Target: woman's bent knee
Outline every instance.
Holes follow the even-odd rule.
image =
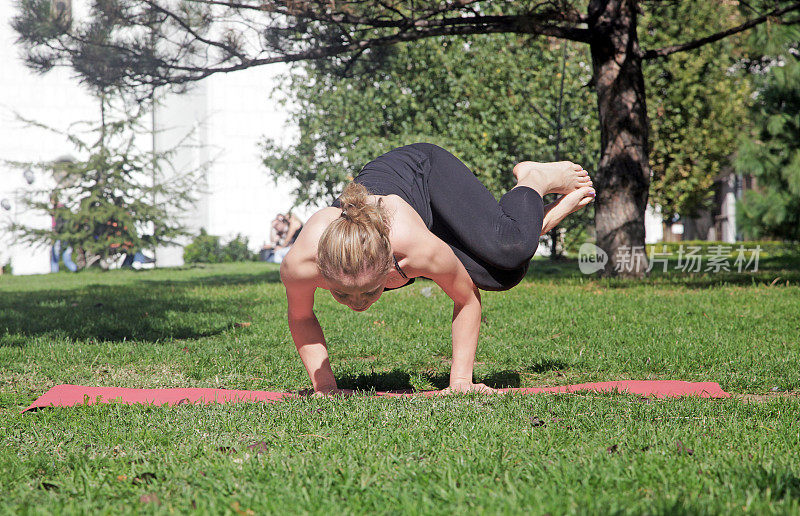
[[[473,280],[478,288],[489,291],[502,291],[509,290],[520,283],[527,273],[529,263],[515,270],[487,269],[478,277],[474,277]]]
[[[534,240],[523,238],[512,239],[514,240],[507,239],[497,242],[490,256],[486,257],[488,262],[492,265],[500,269],[507,270],[515,270],[527,265],[534,255],[538,247],[538,238]]]

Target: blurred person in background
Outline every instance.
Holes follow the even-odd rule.
[[[284,257],[289,251],[303,228],[303,224],[302,220],[290,211],[285,214],[279,213],[272,222],[271,227],[270,243],[263,246],[260,255],[261,260],[274,263],[281,263]]]

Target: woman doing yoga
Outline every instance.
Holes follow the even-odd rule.
[[[549,163],[521,162],[513,168],[518,184],[497,201],[466,166],[448,151],[432,144],[418,143],[394,149],[367,164],[332,206],[320,210],[309,219],[280,267],[281,277],[287,292],[289,328],[301,359],[311,379],[316,395],[340,393],[332,373],[323,332],[313,310],[315,289],[328,289],[336,301],[356,311],[365,311],[386,291],[408,285],[418,276],[433,280],[453,300],[452,337],[453,357],[448,392],[493,391],[483,384],[474,384],[472,376],[481,318],[480,290],[507,290],[520,283],[538,246],[539,237],[550,230],[571,213],[591,203],[595,194],[590,176],[581,166],[567,161]],[[549,193],[564,194],[559,200],[544,207],[542,197]]]

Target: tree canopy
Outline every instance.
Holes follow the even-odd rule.
[[[644,67],[651,134],[650,166],[652,173],[649,203],[660,206],[663,219],[670,220],[675,215],[690,217],[696,215],[698,210],[710,208],[714,195],[713,185],[722,170],[730,164],[741,129],[748,124],[748,105],[752,91],[751,82],[738,64],[742,59],[743,38],[738,35],[711,46],[705,46],[689,52],[680,53],[667,60],[648,61]],[[709,30],[722,30],[726,25],[739,21],[741,15],[734,5],[722,2],[647,3],[640,32],[643,43],[655,46],[680,37],[697,37]],[[666,26],[663,20],[674,20]]]
[[[283,78],[283,88],[292,107],[292,120],[300,129],[299,141],[283,150],[270,141],[265,142],[265,163],[279,175],[301,179],[296,194],[299,201],[332,201],[348,178],[352,178],[366,162],[396,146],[422,141],[435,143],[458,155],[497,197],[513,185],[512,167],[522,160],[554,161],[558,139],[561,155],[592,170],[597,164],[597,122],[590,87],[591,73],[586,50],[564,42],[566,65],[564,96],[560,99],[562,50],[558,41],[529,42],[517,35],[497,35],[489,37],[450,38],[424,41],[391,49],[374,65],[367,80],[358,66],[348,78],[326,67],[311,62]],[[563,111],[561,122],[557,121],[559,108]]]
[[[596,23],[604,9],[616,9],[619,2],[602,2],[598,0],[498,1],[455,0],[445,1],[394,0],[387,2],[308,0],[94,0],[87,17],[79,20],[66,13],[54,13],[50,0],[18,0],[19,13],[12,21],[31,67],[44,72],[54,66],[70,66],[81,71],[82,79],[101,84],[113,83],[131,88],[186,84],[213,75],[274,63],[333,58],[343,65],[397,43],[438,36],[502,33],[542,35],[591,44],[597,35]],[[797,24],[800,1],[754,0],[739,6],[747,20],[694,38],[684,33],[638,53],[642,59],[659,58],[708,44],[768,21]],[[704,3],[649,0],[628,0],[633,6],[684,3],[694,6]],[[670,26],[663,22],[658,29]]]
[[[300,128],[300,140],[284,150],[271,141],[264,142],[265,164],[278,176],[299,180],[295,202],[329,203],[369,160],[395,147],[421,141],[435,143],[451,151],[465,163],[498,199],[514,184],[511,168],[523,160],[550,161],[570,159],[593,171],[597,165],[597,121],[591,88],[590,56],[583,47],[553,39],[533,41],[523,36],[498,34],[490,36],[425,40],[387,49],[379,62],[360,62],[345,74],[323,62],[298,63],[296,70],[284,77],[282,88],[292,109],[291,121]],[[591,223],[591,208],[576,215],[565,226],[581,232]],[[365,66],[371,69],[366,81]]]

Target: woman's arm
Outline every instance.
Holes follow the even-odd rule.
[[[449,386],[444,392],[493,391],[482,384],[473,384],[473,371],[481,320],[481,300],[479,291],[464,267],[447,244],[431,233],[422,244],[425,250],[421,255],[427,255],[426,264],[421,274],[437,283],[454,302],[452,325],[452,343],[453,355]]]
[[[454,301],[452,325],[452,342],[453,356],[450,377],[449,390],[473,390],[473,370],[480,328],[482,306],[479,292],[475,286],[474,291],[465,301]]]
[[[278,233],[277,229],[273,225],[270,231],[270,244],[274,246],[278,241]]]
[[[320,325],[313,311],[314,295],[316,288],[313,282],[303,276],[303,263],[298,264],[296,259],[290,258],[291,254],[283,261],[280,269],[281,277],[286,289],[288,306],[287,311],[288,323],[291,334],[297,350],[311,380],[315,393],[329,393],[337,390],[337,384],[331,369],[324,335]]]
[[[290,241],[297,231],[302,228],[303,225],[301,220],[295,215],[291,215],[289,219],[288,227],[286,235],[286,244],[290,245],[294,242]]]

